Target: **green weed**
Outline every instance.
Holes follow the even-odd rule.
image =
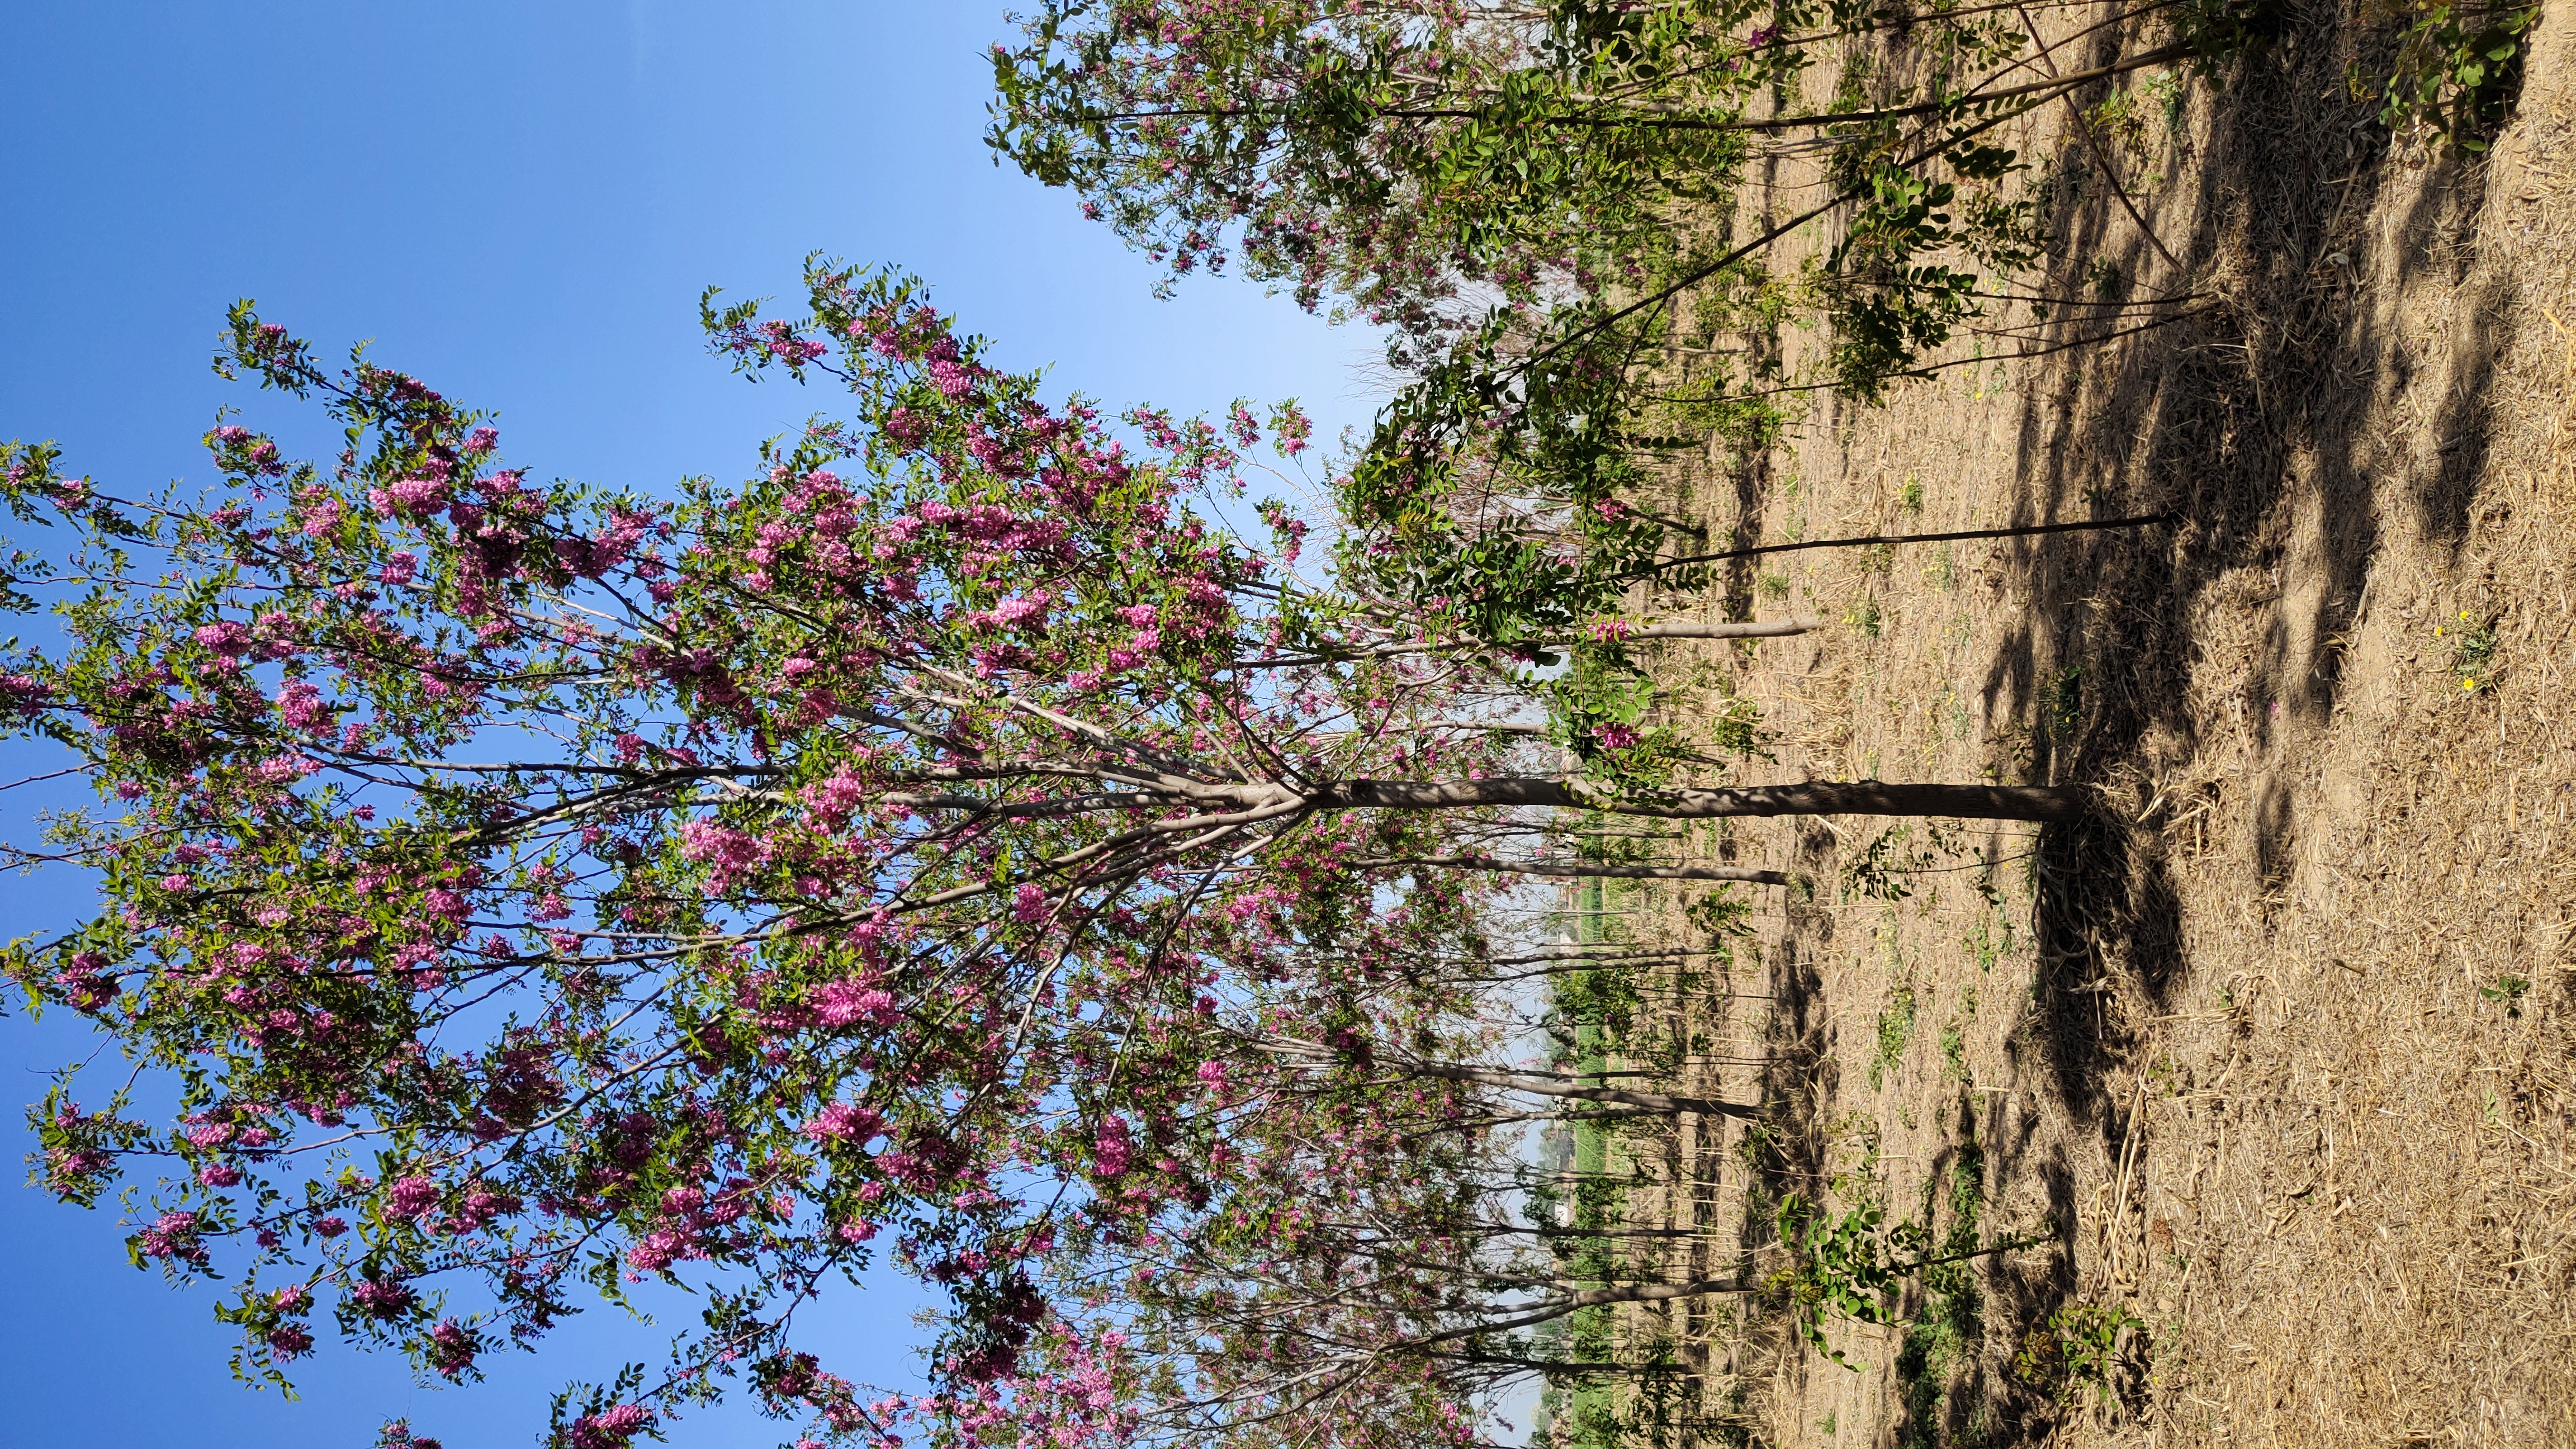
[[[1873,1091],[1881,1089],[1884,1076],[1898,1065],[1916,1027],[1918,1008],[1916,995],[1910,984],[1900,983],[1892,993],[1888,1004],[1879,1015],[1877,1025],[1876,1050],[1868,1072],[1868,1082]]]
[[[2444,131],[2457,149],[2472,153],[2487,149],[2486,135],[2503,122],[2510,108],[2524,56],[2523,38],[2537,16],[2537,6],[2515,8],[2469,3],[2410,4],[2414,17],[2401,39],[2392,72],[2385,83],[2380,120],[2393,131],[2406,131],[2425,123]],[[2347,82],[2361,91],[2357,72]]]
[[[2070,663],[2051,674],[2042,687],[2040,701],[2041,725],[2050,738],[2061,741],[2071,738],[2081,720],[2083,700],[2083,665]]]
[[[2493,985],[2479,987],[2479,992],[2484,999],[2505,1004],[2507,1017],[2521,1016],[2520,998],[2530,989],[2532,983],[2524,977],[2502,974]]]
[[[2452,670],[2459,676],[2462,691],[2472,693],[2491,685],[2496,671],[2495,662],[2500,642],[2495,618],[2473,625],[2470,612],[2461,611],[2456,622],[2449,626],[2437,625],[2434,632],[2437,639],[2447,638],[2451,641],[2453,653]]]
[[[2015,1374],[2032,1387],[2070,1402],[2080,1389],[2106,1398],[2113,1390],[2112,1378],[2123,1329],[2143,1329],[2144,1323],[2122,1306],[2079,1303],[2058,1308],[2043,1328],[2035,1329],[2027,1336],[2015,1364]]]

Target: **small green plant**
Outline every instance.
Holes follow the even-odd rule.
[[[1793,1260],[1763,1283],[1765,1295],[1788,1306],[1800,1331],[1819,1351],[1848,1370],[1861,1368],[1828,1345],[1821,1331],[1827,1313],[1868,1324],[1890,1327],[1902,1321],[1887,1304],[1895,1289],[1906,1280],[1919,1280],[1931,1296],[1925,1326],[1964,1350],[1977,1334],[1977,1294],[1969,1265],[1979,1259],[2046,1242],[2053,1225],[1980,1245],[1978,1223],[1982,1197],[1982,1158],[1971,1143],[1952,1173],[1952,1227],[1937,1240],[1925,1224],[1905,1219],[1888,1226],[1884,1206],[1873,1198],[1837,1218],[1828,1218],[1810,1201],[1794,1192],[1782,1200],[1777,1211],[1778,1240]]]
[[[1893,904],[1907,899],[1913,891],[1909,858],[1902,849],[1911,831],[1908,825],[1896,825],[1880,833],[1844,869],[1844,882],[1847,893],[1879,899]]]
[[[1915,1029],[1918,1011],[1917,996],[1909,983],[1900,983],[1894,990],[1887,1005],[1878,1016],[1875,1054],[1867,1073],[1871,1090],[1880,1090],[1885,1074],[1898,1065]]]
[[[1801,1332],[1817,1350],[1837,1364],[1857,1372],[1861,1368],[1825,1341],[1822,1322],[1827,1314],[1883,1327],[1896,1321],[1885,1301],[1909,1268],[1892,1252],[1920,1251],[1927,1237],[1919,1225],[1904,1221],[1883,1232],[1884,1209],[1868,1202],[1838,1218],[1826,1218],[1803,1196],[1792,1193],[1783,1199],[1777,1211],[1778,1240],[1793,1253],[1793,1262],[1772,1276],[1768,1288],[1786,1300]]]
[[[2136,96],[2123,90],[2091,108],[2087,115],[2098,136],[2117,143],[2135,161],[2143,162],[2148,155],[2146,119]]]
[[[1993,916],[1981,916],[1963,943],[1973,955],[1981,972],[1991,973],[2004,948],[2004,944],[1999,938]]]
[[[2393,131],[2407,131],[2424,124],[2443,131],[2458,150],[2474,153],[2486,150],[2487,138],[2509,113],[2524,57],[2523,38],[2537,16],[2537,7],[2439,3],[2416,7],[2398,47],[2395,64],[2384,88],[2380,120]]]
[[[1764,596],[1776,600],[1785,600],[1791,592],[1791,581],[1787,575],[1778,573],[1767,573],[1761,576],[1758,586]]]
[[[1865,547],[1857,554],[1855,567],[1864,574],[1886,575],[1891,572],[1895,554],[1895,544],[1882,542]]]
[[[2114,1391],[2113,1374],[2124,1330],[2143,1329],[2144,1323],[2119,1304],[2074,1303],[2059,1308],[2044,1327],[2028,1334],[2015,1364],[2015,1372],[2025,1383],[2070,1402],[2079,1389],[2106,1397]]]
[[[2137,93],[2142,99],[2154,102],[2161,110],[2164,124],[2169,134],[2179,128],[2185,99],[2180,77],[2172,71],[2149,74],[2137,85]]]
[[[1879,637],[1883,621],[1882,605],[1874,594],[1863,594],[1846,617],[1846,621],[1866,636],[1873,639]]]
[[[1939,1034],[1938,1047],[1944,1062],[1944,1076],[1947,1081],[1965,1082],[1971,1078],[1965,1059],[1965,1030],[1963,1021],[1954,1019],[1946,1023]]]
[[[1746,1167],[1758,1173],[1777,1171],[1787,1164],[1788,1157],[1779,1129],[1768,1123],[1756,1122],[1748,1125],[1743,1136],[1737,1143],[1736,1154]]]
[[[1712,713],[1707,722],[1707,739],[1715,749],[1746,759],[1758,758],[1767,762],[1775,759],[1766,746],[1777,737],[1776,733],[1760,729],[1760,710],[1751,700],[1734,697]]]
[[[1922,570],[1922,578],[1927,586],[1942,592],[1951,592],[1957,587],[1957,573],[1954,552],[1946,543]]]
[[[1908,514],[1920,514],[1923,510],[1925,498],[1923,487],[1919,476],[1909,473],[1900,494],[1900,504]]]
[[[1715,936],[1730,937],[1749,936],[1752,932],[1749,920],[1753,907],[1751,901],[1738,894],[1731,884],[1702,896],[1685,909],[1685,917],[1691,924]]]
[[[2450,640],[2453,652],[2452,669],[2459,676],[2461,690],[2472,693],[2491,684],[2495,674],[2495,661],[2500,642],[2495,617],[2477,623],[2468,611],[2462,610],[2452,625],[2436,625],[2435,638]]]
[[[2532,983],[2526,978],[2507,974],[2499,976],[2494,984],[2480,987],[2479,992],[2484,999],[2505,1005],[2507,1017],[2518,1018],[2521,1014],[2520,999],[2530,988]]]
[[[2040,701],[2041,725],[2051,738],[2061,740],[2071,738],[2081,720],[2083,695],[2083,665],[2069,664],[2054,672],[2043,685]]]
[[[1970,1263],[1978,1256],[1984,1189],[1984,1156],[1972,1135],[1961,1144],[1948,1173],[1935,1175],[1925,1183],[1923,1217],[1933,1223],[1945,1210],[1949,1226],[1940,1234],[1937,1250],[1927,1254],[1920,1276],[1925,1293],[1922,1309],[1904,1337],[1894,1367],[1906,1407],[1906,1430],[1898,1442],[1902,1449],[1936,1449],[1945,1442],[1976,1442],[1947,1439],[1941,1431],[1949,1375],[1957,1365],[1974,1359],[1983,1336],[1981,1290]]]

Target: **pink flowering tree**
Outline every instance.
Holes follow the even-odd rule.
[[[1354,954],[1472,960],[1478,901],[1514,873],[1778,880],[1741,866],[1588,862],[1555,848],[1562,811],[1677,817],[1829,811],[2063,818],[2072,793],[1979,786],[1668,787],[1564,767],[1510,722],[1536,688],[1524,670],[1395,599],[1337,594],[1296,576],[1294,519],[1257,548],[1221,522],[1262,421],[1243,409],[1215,425],[1135,411],[1123,442],[1086,403],[1048,404],[898,278],[815,263],[805,316],[708,310],[715,346],[743,368],[839,384],[847,412],[769,447],[745,483],[686,482],[676,499],[532,482],[477,414],[363,355],[332,369],[283,329],[237,308],[219,365],[342,424],[346,447],[312,462],[229,420],[206,437],[221,480],[203,496],[122,493],[66,472],[51,447],[10,445],[0,470],[14,514],[64,543],[11,555],[10,602],[55,607],[67,642],[0,660],[11,728],[56,742],[100,795],[15,860],[91,871],[99,908],[69,932],[10,943],[3,964],[36,1008],[85,1014],[132,1063],[104,1085],[71,1071],[33,1112],[45,1185],[85,1205],[122,1180],[141,1191],[133,1260],[224,1289],[245,1376],[277,1378],[331,1326],[449,1381],[644,1279],[696,1282],[708,1306],[662,1368],[567,1393],[556,1442],[606,1449],[736,1380],[819,1434],[882,1441],[901,1423],[1065,1394],[1103,1344],[1053,1315],[1045,1262],[1076,1213],[1212,1201],[1237,1150],[1202,1069],[1240,1055],[1227,1004],[1288,972],[1328,983]],[[795,1348],[796,1315],[880,1250],[952,1296],[928,1401],[877,1401]],[[1408,1057],[1407,1080],[1477,1085],[1492,1069],[1432,1043]],[[168,1085],[176,1115],[145,1111],[134,1073]],[[1269,426],[1292,453],[1303,423],[1284,411]]]

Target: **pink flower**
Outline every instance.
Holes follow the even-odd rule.
[[[850,1141],[862,1144],[884,1133],[884,1119],[872,1109],[849,1103],[835,1102],[825,1106],[815,1117],[800,1129],[803,1134],[820,1143]]]
[[[115,977],[97,969],[80,969],[83,959],[93,959],[93,953],[84,953],[74,961],[75,970],[63,973],[56,978],[56,984],[63,991],[66,1001],[77,1010],[94,1014],[112,1004],[121,995],[121,986]]]
[[[681,828],[682,854],[691,861],[710,866],[710,887],[719,891],[726,889],[764,860],[768,852],[761,842],[746,834],[703,819],[690,821]]]
[[[427,1355],[429,1365],[444,1378],[454,1382],[472,1368],[480,1346],[472,1333],[453,1320],[443,1320],[430,1332]]]
[[[634,1439],[654,1426],[655,1417],[640,1405],[626,1404],[611,1408],[594,1415],[585,1415],[573,1421],[557,1438],[557,1449],[627,1449]]]
[[[414,1304],[417,1295],[402,1283],[373,1279],[364,1279],[350,1290],[349,1296],[368,1316],[380,1319],[390,1319],[400,1316]]]
[[[135,1248],[144,1257],[165,1259],[201,1268],[210,1261],[210,1255],[199,1239],[199,1225],[195,1215],[182,1212],[172,1212],[163,1215],[151,1226],[135,1234]]]
[[[436,511],[445,506],[447,496],[444,482],[423,478],[411,478],[398,481],[385,491],[395,509],[427,513]],[[379,512],[390,511],[379,506]]]
[[[322,691],[316,686],[304,680],[289,680],[280,688],[277,705],[280,715],[291,728],[308,731],[329,720],[329,712],[322,703]]]
[[[891,994],[882,990],[864,988],[854,982],[834,981],[812,988],[806,994],[807,1004],[815,1011],[817,1020],[826,1027],[840,1027],[863,1021],[878,1025],[889,1024],[900,1017]]]
[[[0,674],[0,706],[13,712],[31,717],[45,708],[50,698],[50,690],[38,680],[26,674]]]
[[[627,1252],[626,1259],[630,1265],[644,1272],[659,1272],[680,1258],[703,1256],[688,1236],[672,1229],[664,1228],[655,1231],[638,1240]]]
[[[411,1220],[424,1216],[437,1205],[440,1195],[437,1185],[425,1176],[412,1175],[399,1179],[389,1187],[382,1212],[388,1219]]]
[[[1112,1115],[1103,1120],[1095,1136],[1095,1167],[1098,1177],[1113,1179],[1124,1174],[1131,1163],[1132,1153],[1128,1127],[1123,1118]]]

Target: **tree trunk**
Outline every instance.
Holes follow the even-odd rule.
[[[1420,1349],[1486,1334],[1501,1333],[1545,1323],[1589,1307],[1628,1302],[1646,1302],[1750,1292],[1751,1286],[1731,1280],[1705,1280],[1673,1285],[1641,1285],[1588,1289],[1544,1301],[1534,1311],[1507,1319],[1439,1333],[1411,1341],[1401,1347]]]
[[[1358,863],[1372,867],[1413,865],[1444,868],[1481,870],[1547,877],[1603,878],[1738,882],[1777,886],[1790,885],[1790,877],[1782,872],[1740,867],[1696,866],[1659,866],[1517,861],[1479,854],[1449,856],[1378,859]]]
[[[1318,809],[1378,808],[1416,810],[1460,809],[1493,806],[1546,806],[1661,818],[1761,817],[1851,814],[2050,822],[2074,819],[2081,811],[2085,792],[2073,787],[1948,784],[1897,784],[1869,781],[1715,788],[1673,788],[1612,795],[1574,783],[1531,777],[1500,777],[1491,779],[1420,782],[1389,780],[1345,780],[1324,785],[1306,799]]]
[[[1860,536],[1749,546],[1661,561],[1643,566],[1643,572],[1649,574],[1670,569],[1803,550],[1988,539],[2035,537],[2064,533],[2117,530],[2175,523],[2176,515],[2162,514],[2106,520],[2077,521],[1919,534]]]
[[[1754,1118],[1760,1115],[1759,1107],[1699,1097],[1683,1097],[1606,1087],[1571,1086],[1512,1073],[1443,1063],[1415,1062],[1387,1062],[1391,1069],[1415,1074],[1494,1087],[1529,1094],[1639,1108],[1658,1113],[1690,1112],[1703,1115]]]
[[[1767,638],[1796,636],[1817,628],[1821,622],[1813,618],[1790,618],[1774,620],[1712,623],[1688,620],[1666,620],[1637,628],[1620,636],[1622,640]],[[1554,636],[1544,641],[1555,646],[1580,642],[1586,635]]]

